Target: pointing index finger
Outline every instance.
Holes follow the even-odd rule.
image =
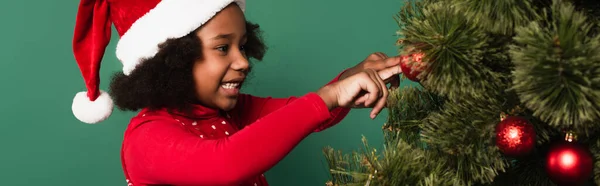
[[[400,66],[401,65],[395,65],[397,66],[392,66],[379,71],[378,70],[378,74],[381,78],[382,79],[386,80],[395,75],[401,74],[402,72]]]
[[[394,56],[396,57],[392,57],[385,59],[384,63],[385,65],[385,67],[390,67],[395,66],[400,64],[401,62],[405,57],[403,56]]]

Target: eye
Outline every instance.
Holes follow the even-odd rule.
[[[229,46],[227,45],[222,45],[224,46],[220,46],[216,48],[218,50],[222,52],[227,52],[229,48]]]
[[[245,45],[241,45],[240,48],[241,51],[245,51],[246,46]]]

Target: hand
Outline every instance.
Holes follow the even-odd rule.
[[[400,73],[399,68],[386,68],[388,69],[381,70],[377,72],[372,69],[367,69],[346,78],[324,87],[318,90],[317,93],[324,101],[330,110],[337,107],[344,107],[357,108],[372,107],[373,109],[370,114],[370,116],[373,120],[385,107],[387,102],[388,90],[384,83],[384,79],[388,79],[391,77]]]
[[[397,68],[401,72],[400,66],[401,60],[401,56],[397,56],[390,58],[385,54],[380,52],[376,52],[371,54],[364,60],[360,63],[341,74],[339,80],[342,80],[357,73],[361,72],[367,69],[371,69],[377,72],[387,69],[392,68]],[[385,84],[390,83],[390,88],[398,88],[400,81],[400,76],[396,74],[396,75],[383,79]]]

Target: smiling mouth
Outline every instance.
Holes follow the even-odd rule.
[[[221,86],[222,88],[227,89],[236,89],[240,87],[241,83],[237,82],[238,83],[222,83]]]
[[[246,78],[241,77],[241,78],[232,79],[227,81],[224,81],[221,83],[219,92],[228,97],[233,98],[237,97],[240,92],[240,89],[245,79]]]
[[[220,86],[225,89],[239,89],[243,83],[245,79],[246,78],[242,76],[233,79],[229,79],[225,81],[222,81]]]

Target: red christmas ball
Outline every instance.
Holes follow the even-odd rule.
[[[590,151],[582,145],[574,142],[569,142],[563,141],[551,146],[546,158],[546,172],[551,180],[558,185],[567,185],[571,186],[576,185],[580,185],[589,179],[590,179],[593,168],[593,157]]]
[[[424,54],[420,53],[416,53],[409,56],[403,56],[402,59],[400,66],[404,76],[411,80],[412,81],[419,81],[419,79],[417,76],[423,72],[425,68],[425,64],[422,61]]]
[[[534,148],[535,144],[535,138],[536,134],[532,124],[527,120],[521,117],[515,116],[509,116],[500,122],[496,127],[496,145],[502,153],[506,155],[515,157],[525,155],[529,153]]]

